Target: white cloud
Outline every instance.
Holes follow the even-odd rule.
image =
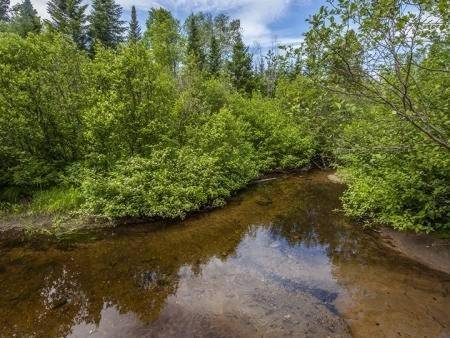
[[[241,19],[241,23],[245,40],[248,44],[256,40],[262,45],[266,45],[271,42],[274,36],[270,30],[269,25],[281,17],[288,10],[291,5],[295,3],[309,1],[307,0],[193,0],[167,0],[162,2],[166,8],[184,11],[184,12],[199,11],[224,12],[234,17]]]
[[[48,16],[46,9],[47,5],[47,1],[45,0],[31,0],[32,3],[34,7],[37,11],[40,16],[44,18],[47,18]],[[11,7],[18,3],[23,2],[20,0],[11,0]]]
[[[241,19],[244,37],[247,43],[251,43],[256,40],[262,45],[267,45],[272,42],[274,35],[268,26],[278,19],[295,3],[305,3],[312,0],[115,0],[127,10],[134,4],[140,10],[146,11],[153,7],[163,7],[182,15],[186,15],[192,12],[198,11],[223,12],[237,18]],[[48,18],[46,7],[47,0],[31,0],[36,9],[41,17]],[[12,0],[12,5],[18,2],[22,0]]]

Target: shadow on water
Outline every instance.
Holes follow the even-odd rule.
[[[430,270],[400,256],[382,245],[377,234],[353,225],[338,212],[343,187],[328,181],[326,173],[313,172],[301,175],[291,175],[254,186],[238,196],[223,209],[193,216],[182,222],[169,225],[142,225],[95,233],[96,240],[74,242],[69,245],[43,244],[25,244],[1,248],[0,255],[0,281],[2,288],[0,295],[0,336],[71,337],[177,337],[202,336],[225,337],[282,337],[409,336],[450,337],[450,277]]]

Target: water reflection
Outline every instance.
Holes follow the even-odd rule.
[[[324,174],[318,172],[301,176],[290,176],[254,187],[239,196],[224,209],[196,216],[178,224],[151,226],[145,225],[97,234],[98,240],[75,243],[69,246],[31,245],[2,248],[0,260],[0,280],[2,287],[0,298],[0,336],[73,337],[166,337],[208,336],[221,337],[340,336],[437,336],[450,336],[449,278],[412,263],[383,247],[375,234],[351,225],[338,211],[341,186],[328,182]]]

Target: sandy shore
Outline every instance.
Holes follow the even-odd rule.
[[[444,239],[436,238],[435,236],[422,233],[406,232],[401,232],[388,228],[381,228],[380,231],[382,238],[387,245],[398,251],[412,259],[417,261],[433,269],[444,272],[450,275],[450,239]]]

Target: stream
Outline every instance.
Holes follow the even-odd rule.
[[[442,337],[450,337],[450,275],[430,269],[385,246],[378,233],[354,223],[342,215],[340,200],[344,187],[329,180],[326,172],[313,171],[305,174],[292,174],[254,184],[236,196],[223,208],[190,216],[184,221],[135,225],[96,231],[77,239],[62,242],[40,241],[1,243],[0,248],[0,337]]]

